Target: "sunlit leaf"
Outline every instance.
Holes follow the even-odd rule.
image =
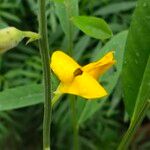
[[[76,17],[72,17],[72,19],[71,19],[75,26],[77,27],[86,34],[94,38],[104,40],[110,38],[112,36],[112,32],[108,25],[103,19],[89,16],[74,16]]]

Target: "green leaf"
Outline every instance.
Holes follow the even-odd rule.
[[[111,102],[109,109],[107,113],[107,116],[109,116],[113,115],[114,111],[115,113],[116,108],[118,105],[122,97],[122,86],[120,78],[119,79],[119,80],[116,86],[112,96],[111,100],[110,104]]]
[[[129,33],[127,40],[124,63],[122,77],[123,75],[124,95],[124,100],[126,108],[127,111],[131,118],[134,109],[137,98],[141,85],[146,67],[150,53],[150,20],[149,22],[150,14],[150,1],[148,0],[139,0],[135,11],[133,16]]]
[[[145,115],[147,111],[150,107],[150,57],[149,57],[145,70],[141,84],[137,98],[134,111],[132,116],[130,125],[128,130],[127,131],[120,144],[118,150],[122,150],[127,149],[127,148],[133,137],[136,131],[140,125],[145,116]]]
[[[147,102],[148,100],[150,103],[150,55],[148,61],[149,62],[147,62],[143,77],[139,91],[135,106],[134,112],[132,118],[132,120],[134,120],[140,111],[141,109]]]
[[[113,90],[117,83],[121,73],[122,69],[123,60],[123,56],[125,48],[125,44],[127,36],[127,30],[116,35],[100,50],[100,47],[98,46],[95,51],[95,52],[92,57],[91,55],[92,61],[94,61],[104,56],[108,51],[113,50],[115,51],[115,58],[117,62],[115,66],[116,71],[113,71],[111,70],[102,76],[101,81],[101,82],[105,82],[104,87],[108,91],[109,95]],[[79,116],[78,124],[81,125],[88,119],[97,111],[101,108],[107,99],[109,97],[106,97],[100,100],[90,101],[91,100],[85,101],[78,99],[79,114],[78,116]]]
[[[107,24],[103,19],[89,16],[76,16],[71,19],[75,26],[77,27],[86,34],[94,38],[104,40],[109,38],[113,36],[111,35],[113,35],[111,30]]]
[[[68,34],[66,33],[70,32],[67,30],[71,29],[73,34],[75,31],[74,32],[74,28],[70,27],[71,26],[70,23],[70,18],[73,16],[77,16],[78,14],[78,0],[61,0],[61,2],[59,1],[54,1],[55,6],[56,10],[56,13],[58,17],[63,30],[66,35]]]
[[[6,12],[4,11],[0,11],[0,15],[5,18],[11,21],[13,21],[19,23],[21,22],[20,18],[15,15],[14,15],[11,13]]]
[[[18,7],[18,5],[13,3],[1,3],[0,6],[1,9],[15,9],[13,8],[17,9]]]
[[[88,46],[90,42],[90,38],[85,35],[83,35],[83,36],[79,38],[77,43],[76,44],[74,48],[73,55],[76,60],[80,60],[80,59],[82,56],[84,52]]]
[[[13,109],[29,106],[34,105],[40,103],[44,102],[43,101],[43,97],[44,97],[43,93],[42,86],[41,84],[30,84],[32,85],[28,85],[15,88],[11,89],[4,90],[3,92],[0,92],[0,111],[8,110]]]
[[[96,15],[107,15],[111,14],[118,13],[121,11],[127,11],[134,8],[136,6],[136,2],[131,1],[133,2],[126,1],[128,2],[122,2],[110,4],[106,6],[101,8],[94,13]]]
[[[150,42],[149,44],[150,39],[149,35],[150,29],[150,25],[149,21],[150,15],[150,1],[148,0],[139,0],[138,3],[137,7],[134,13],[133,18],[130,29],[129,34],[127,41],[127,43],[125,55],[125,61],[123,69],[123,79],[124,87],[125,99],[126,108],[131,118],[131,122],[129,127],[120,144],[118,150],[122,150],[127,149],[136,131],[140,125],[145,116],[146,113],[150,106],[150,50],[149,52],[150,46]]]

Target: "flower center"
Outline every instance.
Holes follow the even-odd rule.
[[[82,75],[83,71],[79,68],[77,68],[74,72],[74,74],[73,72],[74,77],[81,75]]]

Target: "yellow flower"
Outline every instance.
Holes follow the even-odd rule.
[[[70,57],[61,51],[56,51],[52,54],[51,63],[50,65],[53,71],[60,80],[61,82],[56,91],[56,93],[67,93],[76,95],[89,99],[98,98],[106,96],[107,94],[106,90],[98,83],[97,79],[107,70],[112,66],[115,62],[112,51],[108,53],[101,59],[97,61],[84,66],[83,67],[81,66]]]

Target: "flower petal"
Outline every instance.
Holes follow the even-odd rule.
[[[107,93],[103,87],[91,76],[88,73],[84,72],[80,75],[76,76],[72,82],[73,83],[64,84],[66,83],[61,83],[58,88],[56,92],[65,93],[67,93],[76,95],[89,99],[98,98],[103,97],[107,95]]]
[[[66,83],[68,83],[72,81],[74,77],[74,71],[79,68],[81,68],[81,66],[76,63],[72,58],[61,51],[55,51],[52,56],[51,60],[51,64],[50,65],[55,74],[56,74],[61,81],[61,82]]]
[[[112,66],[115,62],[113,54],[113,51],[112,51],[108,53],[104,56],[104,57],[99,60],[99,61],[91,63],[82,67],[82,70],[88,73],[96,79],[107,70]]]

